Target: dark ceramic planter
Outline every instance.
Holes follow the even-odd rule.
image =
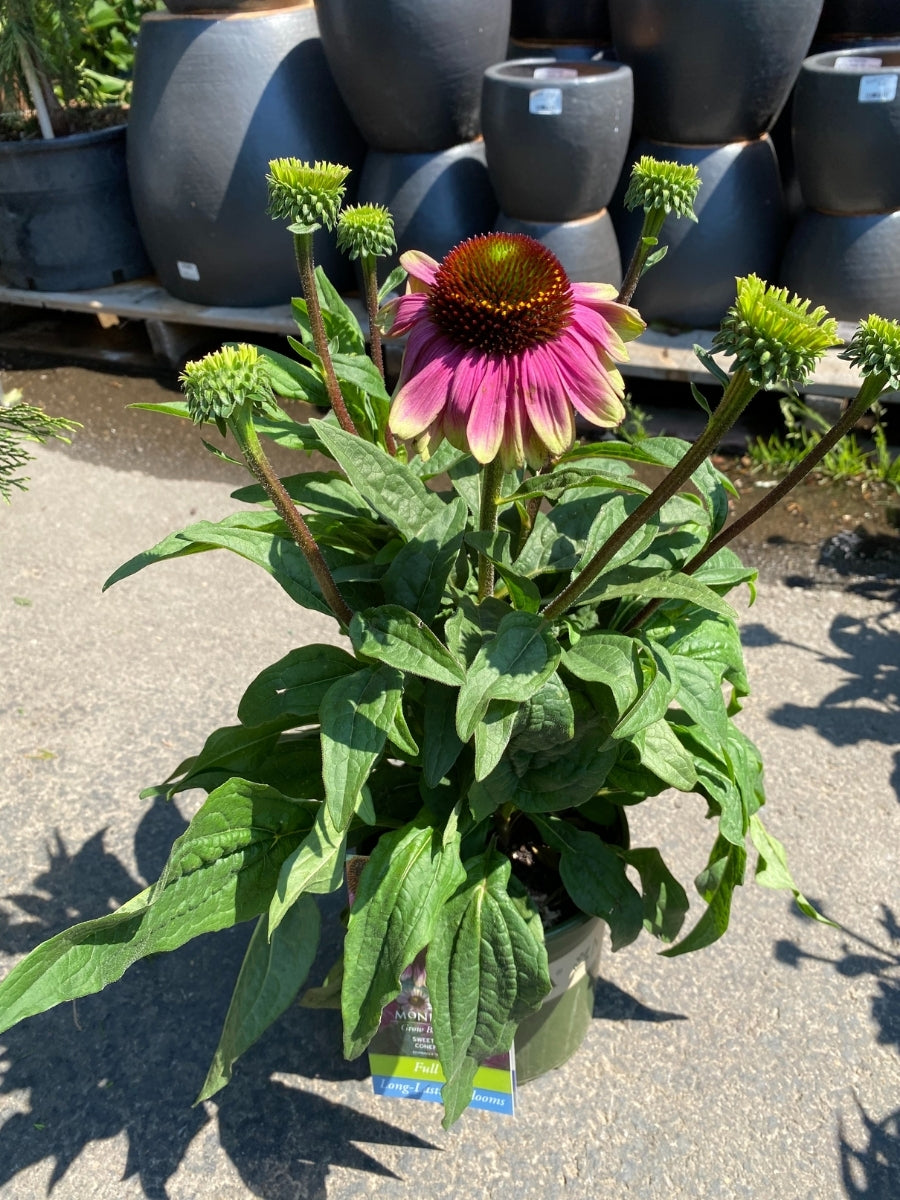
[[[166,9],[173,14],[182,15],[188,14],[221,15],[252,12],[304,5],[303,0],[164,0]]]
[[[41,291],[71,291],[111,285],[150,273],[151,268],[141,240],[129,194],[126,166],[126,127],[122,126],[57,139],[0,143],[0,272],[12,287]]]
[[[508,45],[506,58],[510,60],[521,59],[553,59],[559,62],[580,61],[588,61],[596,57],[601,57],[609,48],[594,42],[583,43],[569,42],[564,43],[544,41],[520,41],[511,39]]]
[[[602,282],[620,286],[622,279],[622,268],[618,241],[609,212],[605,208],[599,212],[573,221],[554,223],[535,222],[515,219],[501,212],[495,226],[496,231],[526,234],[547,247],[560,261],[570,280],[577,282]]]
[[[634,72],[636,130],[653,140],[686,144],[715,144],[754,139],[770,129],[789,94],[811,42],[823,0],[679,0],[609,0],[613,41],[621,61],[630,64]]]
[[[895,0],[824,0],[821,16],[816,34],[816,40],[870,38],[878,39],[900,35],[900,4]]]
[[[874,45],[865,49],[817,54],[805,60],[793,95],[792,134],[795,168],[803,200],[810,208],[833,213],[866,213],[885,212],[900,208],[900,48]]]
[[[351,114],[369,146],[381,150],[410,153],[434,152],[471,140],[478,135],[481,82],[485,68],[505,57],[509,32],[510,0],[376,0],[317,0],[322,41],[334,78]]]
[[[608,44],[611,39],[608,0],[512,0],[510,34],[513,39],[522,40],[560,42],[595,42],[601,45]]]
[[[491,66],[484,75],[482,118],[489,174],[502,211],[519,219],[548,222],[569,221],[598,211],[608,204],[620,175],[630,137],[633,99],[631,70],[626,66],[599,61],[558,63],[541,59],[512,61]]]
[[[900,212],[870,215],[830,215],[808,210],[798,221],[787,244],[781,269],[781,283],[817,305],[824,305],[832,316],[839,320],[856,322],[874,312],[891,319],[900,320]]]
[[[497,214],[497,203],[487,174],[483,142],[478,140],[430,154],[403,154],[369,150],[358,181],[360,202],[386,205],[392,212],[398,247],[398,256],[384,261],[381,268],[385,274],[398,263],[399,253],[412,249],[422,250],[438,260],[463,239],[492,230]]]
[[[702,180],[695,205],[698,222],[668,217],[658,240],[669,248],[664,259],[641,278],[633,300],[646,321],[656,320],[690,328],[712,328],[718,325],[735,298],[735,277],[755,273],[767,279],[773,278],[781,255],[785,232],[784,202],[777,159],[769,137],[715,147],[684,147],[639,140],[628,159],[631,164],[643,154],[697,166]],[[613,207],[623,261],[628,262],[641,228],[642,214]]]
[[[314,8],[303,7],[223,18],[155,15],[143,19],[138,43],[129,140],[129,171],[136,212],[147,249],[163,287],[180,299],[208,305],[257,306],[283,303],[300,292],[290,234],[268,216],[266,176],[270,159],[277,157],[338,161],[357,168],[364,148],[332,81],[319,40]],[[338,287],[352,283],[352,270],[335,248],[332,235],[316,235],[316,255]]]

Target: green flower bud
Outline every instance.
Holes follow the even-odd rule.
[[[698,168],[693,165],[657,160],[650,156],[642,156],[633,167],[624,202],[629,211],[640,207],[646,212],[652,211],[670,213],[697,221],[693,206],[701,183]]]
[[[180,378],[192,421],[198,424],[208,421],[225,422],[241,404],[249,402],[258,410],[273,416],[278,412],[265,364],[256,347],[246,344],[225,346],[199,360],[186,363]]]
[[[886,375],[885,388],[891,390],[900,389],[900,323],[874,314],[860,322],[850,342],[841,353],[841,357],[855,365],[865,377],[872,375]]]
[[[788,289],[771,287],[754,274],[737,280],[737,296],[713,341],[713,348],[735,357],[735,369],[744,369],[758,389],[779,383],[802,383],[829,347],[840,343],[837,333],[837,324],[821,306],[810,312],[810,301],[788,296]]]
[[[345,208],[339,214],[337,230],[337,244],[339,249],[347,253],[351,259],[374,257],[386,257],[397,249],[392,216],[386,206],[371,204],[362,204]]]
[[[351,170],[343,165],[317,161],[313,164],[292,158],[270,160],[267,180],[269,195],[268,213],[275,219],[287,220],[300,227],[294,232],[311,232],[321,227],[332,229],[336,222],[345,190],[344,183]]]

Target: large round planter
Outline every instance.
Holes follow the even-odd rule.
[[[164,0],[166,9],[176,15],[195,14],[212,14],[223,15],[276,9],[297,6],[297,0]]]
[[[792,131],[795,168],[803,200],[808,206],[825,212],[858,214],[889,211],[900,208],[900,49],[875,45],[865,49],[817,54],[804,61],[793,96]]]
[[[539,1010],[521,1022],[515,1037],[516,1083],[525,1083],[548,1071],[560,1066],[574,1054],[583,1041],[593,1016],[594,994],[599,972],[604,923],[595,917],[579,916],[567,921],[545,934],[552,988]]]
[[[831,215],[808,210],[796,224],[786,247],[781,269],[781,283],[817,305],[824,305],[832,316],[842,321],[857,321],[874,312],[894,320],[900,319],[900,212],[869,215]]]
[[[51,140],[0,142],[0,271],[11,286],[38,291],[69,291],[110,285],[150,273],[150,265],[141,240],[129,194],[126,167],[126,130],[125,125]]]
[[[358,181],[360,202],[386,205],[392,212],[399,254],[410,249],[422,250],[438,260],[463,239],[492,230],[497,214],[497,203],[488,177],[483,142],[477,140],[442,151],[426,154],[404,154],[369,150]],[[385,274],[397,264],[398,256],[385,260],[382,268]]]
[[[291,235],[268,216],[266,176],[270,159],[277,157],[338,161],[354,168],[362,161],[363,146],[332,81],[318,36],[315,9],[308,6],[221,18],[154,14],[143,19],[138,43],[131,115],[128,162],[135,208],[148,253],[163,286],[175,297],[205,305],[256,306],[284,303],[299,292]],[[335,248],[332,235],[316,235],[316,256],[339,287],[352,282],[352,269]]]
[[[426,3],[419,0],[317,0],[323,45],[337,85],[367,143],[375,149],[409,153],[434,152],[472,139],[478,135],[482,75],[488,66],[505,58],[509,30],[510,0],[457,0]]]
[[[609,43],[611,37],[608,0],[512,0],[510,34],[513,39],[579,42]]]
[[[716,144],[756,138],[770,129],[789,94],[811,42],[823,0],[679,0],[609,0],[614,45],[620,58],[634,69],[636,130],[654,140],[678,143]]]
[[[568,222],[535,222],[522,220],[500,213],[494,229],[500,232],[524,234],[535,239],[557,256],[571,282],[602,282],[620,286],[622,279],[622,269],[619,245],[609,212],[605,208],[599,212]]]
[[[483,84],[482,119],[489,175],[503,213],[522,219],[549,222],[567,221],[601,210],[609,203],[622,169],[631,132],[633,100],[632,73],[628,66],[600,61],[558,63],[545,59],[526,59],[496,64],[486,71]]]
[[[816,41],[834,38],[852,39],[861,38],[884,38],[900,35],[900,7],[895,0],[824,0],[822,11],[816,35]]]
[[[779,169],[770,138],[766,134],[760,139],[714,147],[685,147],[638,140],[629,158],[633,164],[642,154],[697,166],[702,181],[695,204],[698,222],[668,216],[658,239],[668,249],[665,258],[642,276],[633,300],[644,318],[691,328],[712,328],[718,325],[735,297],[735,277],[753,273],[771,279],[780,259],[785,233],[785,212]],[[643,213],[612,208],[624,263],[628,261],[640,232]]]

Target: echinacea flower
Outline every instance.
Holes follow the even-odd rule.
[[[458,245],[439,263],[422,252],[406,252],[400,261],[409,274],[411,290],[387,306],[393,318],[389,336],[409,335],[398,387],[388,422],[396,437],[417,440],[425,453],[443,437],[484,464],[499,457],[505,469],[526,462],[535,467],[570,448],[574,439],[574,411],[599,427],[614,427],[624,418],[624,380],[614,364],[628,359],[624,344],[645,329],[637,311],[615,302],[616,288],[606,284],[571,283],[556,256],[530,236],[498,232],[474,237]]]

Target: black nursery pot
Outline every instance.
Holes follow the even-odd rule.
[[[900,208],[900,47],[874,44],[865,48],[817,54],[804,61],[793,96],[792,135],[796,174],[804,202],[813,209],[836,213],[880,213]]]
[[[500,212],[494,229],[499,232],[524,234],[535,239],[556,255],[570,280],[574,282],[600,282],[620,286],[622,281],[622,266],[617,236],[608,210],[604,208],[599,212],[568,222],[536,222],[517,219]]]
[[[625,65],[600,61],[558,63],[548,59],[525,59],[496,64],[485,72],[482,101],[482,119],[489,174],[502,211],[513,218],[547,222],[569,221],[598,211],[609,203],[622,169],[631,132],[633,104],[632,71]]]
[[[767,279],[772,278],[781,256],[785,232],[784,200],[776,155],[768,134],[756,140],[716,146],[684,147],[638,139],[628,159],[631,164],[643,155],[697,166],[702,181],[695,204],[698,223],[669,215],[662,228],[658,241],[669,248],[664,258],[642,276],[633,300],[646,321],[662,321],[683,327],[716,328],[735,297],[735,277],[755,273]],[[613,209],[623,260],[628,261],[641,230],[643,212],[625,212],[619,194]]]
[[[462,143],[478,136],[482,74],[488,66],[505,58],[509,31],[511,0],[318,0],[318,13],[324,50],[339,90],[368,145],[381,150],[410,153],[432,152]]]
[[[110,285],[151,273],[151,268],[141,240],[129,194],[126,166],[126,126],[121,126],[55,139],[0,143],[0,271],[12,287],[42,291],[70,291]]]
[[[823,0],[663,0],[609,0],[613,41],[620,58],[634,70],[636,131],[654,140],[686,144],[715,144],[754,139],[770,129],[786,101],[813,36]]]
[[[284,224],[268,217],[266,176],[270,159],[281,157],[336,161],[356,169],[365,148],[338,95],[322,52],[314,7],[309,6],[221,18],[154,14],[143,19],[138,43],[130,125],[128,163],[135,209],[147,249],[162,285],[175,297],[203,305],[256,306],[282,304],[300,292],[292,244]],[[352,285],[352,270],[329,235],[316,235],[316,256],[338,287]]]

